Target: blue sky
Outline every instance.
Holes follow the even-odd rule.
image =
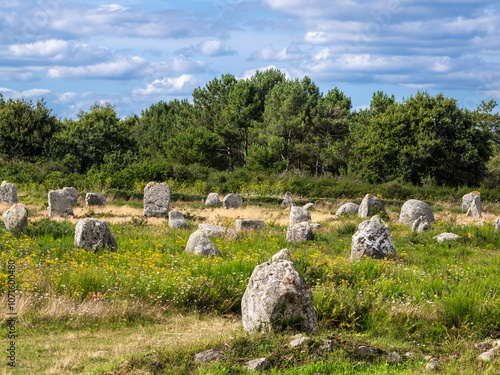
[[[355,109],[369,105],[373,92],[380,90],[395,95],[398,102],[422,89],[434,94],[441,93],[458,100],[460,106],[473,109],[482,100],[494,99],[500,102],[500,2],[481,1],[411,0],[364,1],[352,0],[216,0],[212,1],[108,0],[2,0],[0,10],[0,92],[6,98],[44,99],[57,117],[74,117],[81,110],[87,111],[94,102],[108,102],[114,104],[120,117],[139,113],[154,102],[190,97],[194,89],[228,72],[241,79],[250,76],[256,71],[275,66],[292,78],[311,77],[323,93],[337,86],[351,98]]]

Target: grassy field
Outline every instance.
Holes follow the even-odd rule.
[[[289,210],[270,203],[244,205],[242,209],[204,208],[202,202],[171,202],[187,218],[190,229],[171,230],[164,219],[142,218],[141,201],[116,201],[104,208],[85,208],[82,201],[75,209],[75,218],[49,220],[43,202],[20,195],[20,201],[29,202],[30,223],[22,237],[12,237],[0,223],[0,288],[1,344],[8,350],[8,264],[14,262],[16,269],[16,348],[17,368],[8,368],[6,357],[0,359],[5,374],[245,374],[245,362],[265,356],[271,363],[270,374],[415,374],[423,372],[429,357],[439,358],[441,373],[460,374],[497,374],[500,360],[480,364],[475,358],[480,353],[473,344],[500,338],[500,233],[494,231],[494,220],[500,216],[500,203],[483,202],[483,226],[460,211],[460,202],[430,202],[437,221],[429,233],[412,233],[411,228],[397,224],[402,201],[383,199],[389,214],[388,222],[396,247],[396,256],[386,260],[349,261],[351,238],[362,219],[355,216],[337,218],[334,212],[345,200],[319,200],[311,212],[313,222],[323,224],[309,243],[290,244],[285,241]],[[267,334],[246,335],[242,329],[240,310],[241,299],[253,269],[283,248],[289,248],[300,273],[313,293],[319,323],[310,346],[298,349],[289,348],[290,337],[296,333],[289,329]],[[265,219],[264,231],[242,233],[236,241],[214,240],[223,258],[202,258],[184,253],[188,237],[199,223],[218,224],[233,228],[236,218]],[[74,224],[83,217],[94,217],[108,221],[119,246],[115,253],[105,249],[95,253],[73,247]],[[209,365],[196,365],[193,355],[210,348],[224,351],[224,361]],[[459,241],[438,244],[432,237],[443,232],[453,232],[460,236]],[[375,354],[369,357],[358,355],[356,348],[362,345],[373,348]],[[395,365],[386,356],[393,351],[399,353],[404,359]],[[322,352],[319,347],[327,339],[333,344],[333,351]],[[10,206],[1,204],[0,214]]]

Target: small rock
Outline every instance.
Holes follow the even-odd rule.
[[[206,206],[218,206],[220,202],[219,201],[219,195],[216,193],[210,193],[207,197],[205,203]]]
[[[357,215],[359,210],[359,205],[358,205],[354,203],[345,203],[337,210],[335,215],[340,216],[344,215],[355,214]]]
[[[413,232],[422,232],[427,231],[431,229],[431,225],[430,223],[425,216],[420,216],[413,222],[412,229]]]
[[[293,195],[291,192],[286,192],[284,198],[283,202],[281,204],[282,207],[292,207],[296,206],[296,204],[294,200]]]
[[[357,348],[357,353],[362,356],[370,356],[374,354],[374,350],[371,348],[365,346],[361,346]]]
[[[480,343],[474,344],[474,347],[479,350],[482,351],[491,349],[493,346],[494,345],[490,342],[482,342]]]
[[[395,363],[401,362],[402,361],[402,357],[396,352],[392,352],[388,354],[387,358],[388,362]]]
[[[77,248],[82,248],[91,249],[96,252],[100,249],[106,246],[112,250],[116,250],[117,244],[115,237],[112,235],[107,222],[95,219],[86,218],[78,222],[75,228],[74,245]]]
[[[223,200],[223,208],[228,209],[232,208],[237,209],[242,207],[243,200],[241,196],[242,195],[231,193],[227,195],[226,195]]]
[[[265,358],[259,358],[245,363],[245,367],[250,371],[263,371],[270,367],[270,362]]]
[[[301,208],[303,208],[307,210],[309,210],[313,209],[314,204],[312,203],[308,203]]]
[[[227,240],[232,241],[238,239],[239,237],[238,233],[235,230],[226,228],[226,227],[216,225],[206,224],[200,224],[199,223],[198,228],[202,230],[210,237],[214,237],[223,238]]]
[[[452,241],[454,241],[460,238],[461,237],[457,235],[452,233],[442,233],[438,235],[434,237],[433,237],[437,242]]]
[[[500,230],[500,218],[497,218],[495,222],[495,230]]]
[[[315,223],[311,223],[310,226],[312,230],[318,230],[322,228],[322,225],[320,224]]]
[[[426,371],[431,372],[437,371],[439,368],[439,360],[435,358],[431,358],[427,364],[426,367]]]
[[[28,223],[28,212],[25,207],[19,204],[16,204],[3,213],[2,217],[4,224],[8,231],[15,235],[20,235],[25,227]]]
[[[497,353],[500,349],[500,346],[496,346],[481,354],[477,357],[477,360],[482,360],[480,361],[488,362],[494,359]]]
[[[107,204],[107,200],[105,196],[101,194],[95,193],[87,193],[85,197],[85,199],[86,207],[93,206],[106,206]]]
[[[334,344],[332,340],[325,340],[319,347],[317,351],[321,354],[332,351],[334,347]]]
[[[404,356],[411,359],[415,359],[416,357],[416,355],[414,353],[410,352],[405,352]]]
[[[224,358],[224,353],[220,351],[214,349],[210,349],[196,354],[194,357],[195,362],[199,364],[205,363],[216,362],[221,362]]]
[[[310,338],[299,334],[297,335],[296,335],[291,338],[292,340],[290,343],[290,347],[293,348],[309,345],[314,341]]]
[[[305,208],[295,206],[291,208],[290,212],[289,221],[289,225],[291,225],[303,222],[309,222],[311,219],[311,215],[308,210],[304,209]]]
[[[186,246],[185,251],[189,253],[193,253],[205,256],[221,256],[221,254],[214,243],[210,239],[208,235],[203,231],[199,229],[191,234],[189,238]]]
[[[180,211],[174,210],[170,210],[168,216],[168,223],[169,227],[176,229],[183,228],[187,228],[188,226],[186,221],[183,215]]]
[[[237,231],[239,232],[245,230],[260,230],[264,229],[264,220],[260,220],[240,219],[236,219],[235,226]]]

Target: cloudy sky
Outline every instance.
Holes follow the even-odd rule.
[[[399,101],[421,90],[456,98],[461,106],[473,109],[481,100],[494,99],[500,102],[500,2],[483,1],[413,0],[362,1],[358,0],[198,0],[192,1],[127,0],[0,0],[0,92],[6,98],[44,99],[58,117],[73,117],[81,110],[87,111],[94,102],[108,102],[114,104],[120,116],[138,114],[154,102],[191,97],[193,89],[229,72],[238,78],[249,77],[256,71],[275,66],[292,78],[311,77],[323,93],[337,86],[351,97],[355,109],[369,105],[373,93],[378,90],[395,95]]]

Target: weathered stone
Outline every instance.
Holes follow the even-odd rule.
[[[48,213],[49,217],[57,216],[64,217],[70,215],[74,215],[72,205],[74,201],[74,197],[69,194],[68,192],[63,189],[57,190],[50,190],[48,194]]]
[[[241,232],[239,231],[248,230],[260,230],[264,229],[264,220],[239,219],[236,219],[235,223],[236,231]]]
[[[313,239],[312,229],[308,222],[300,222],[302,223],[294,224],[289,226],[287,231],[286,240],[288,242],[299,242],[311,240]]]
[[[4,202],[5,203],[13,204],[18,203],[17,190],[16,186],[13,184],[3,181],[1,185],[0,186],[0,203]]]
[[[293,348],[295,348],[305,346],[309,346],[313,341],[312,339],[306,336],[303,336],[302,334],[298,334],[291,337],[290,347]]]
[[[92,249],[96,252],[101,248],[107,246],[109,249],[116,250],[117,244],[115,237],[111,233],[107,222],[95,219],[86,218],[78,222],[75,229],[74,246],[80,248]]]
[[[480,360],[486,362],[492,361],[497,355],[497,354],[500,350],[500,346],[496,345],[498,346],[496,346],[481,354],[477,357],[477,360]]]
[[[226,195],[223,200],[223,207],[226,209],[230,209],[232,208],[237,209],[242,207],[243,200],[241,196],[242,195],[231,193],[227,195]]]
[[[85,197],[85,202],[87,207],[90,206],[106,206],[107,204],[107,200],[105,196],[101,194],[95,193],[87,193]]]
[[[384,205],[380,199],[368,193],[363,199],[360,205],[358,212],[358,216],[362,218],[372,216],[381,213],[387,215]]]
[[[199,223],[198,228],[202,230],[210,237],[214,237],[223,238],[227,240],[232,241],[238,239],[239,237],[238,233],[235,230],[227,228],[222,226],[207,224],[200,224]]]
[[[171,211],[170,210],[168,216],[169,214],[168,223],[169,227],[176,229],[183,228],[187,228],[188,226],[186,221],[183,215],[180,211],[174,210]]]
[[[352,259],[360,260],[365,256],[378,259],[386,257],[395,254],[395,246],[390,233],[390,230],[378,221],[376,220],[367,220],[360,224],[357,231],[352,238],[351,255]]]
[[[427,217],[425,216],[421,216],[418,218],[413,222],[412,229],[413,232],[423,232],[431,229],[431,224],[427,221]]]
[[[245,363],[245,366],[248,371],[256,371],[260,372],[265,370],[270,367],[270,362],[265,358],[257,358],[259,359],[252,360]]]
[[[309,210],[313,209],[314,204],[312,203],[308,203],[304,205],[303,208],[307,210]]]
[[[311,292],[299,274],[292,262],[288,260],[280,260],[272,263],[266,262],[259,265],[254,269],[241,302],[243,325],[246,332],[268,331],[274,328],[281,328],[287,326],[310,332],[314,330],[316,325],[316,313],[314,309],[313,297]]]
[[[473,196],[471,203],[466,215],[478,218],[482,218],[481,209],[481,203],[480,194],[476,194],[478,195]]]
[[[4,222],[4,224],[8,231],[13,234],[17,235],[21,234],[24,228],[28,223],[28,212],[25,207],[19,204],[16,204],[3,213],[2,217]]]
[[[372,348],[364,346],[361,346],[356,349],[357,353],[362,356],[371,356],[374,354],[374,350]]]
[[[318,230],[322,228],[322,225],[317,223],[310,223],[310,226],[312,230]]]
[[[431,358],[427,364],[426,367],[426,371],[430,372],[434,372],[439,370],[439,360],[435,358]]]
[[[434,239],[438,242],[450,241],[454,241],[461,237],[457,235],[452,233],[442,233],[434,237]]]
[[[500,218],[497,218],[495,224],[495,230],[500,230]]]
[[[405,202],[402,207],[400,214],[399,220],[399,224],[412,225],[419,217],[423,216],[429,224],[435,222],[435,219],[432,210],[428,204],[419,200],[412,199]]]
[[[205,203],[206,206],[217,206],[220,204],[219,199],[219,195],[216,193],[210,193],[207,197]]]
[[[311,215],[308,210],[307,210],[301,207],[295,206],[291,208],[290,212],[289,221],[289,225],[291,225],[303,222],[307,222],[311,220]]]
[[[355,214],[357,215],[359,211],[359,205],[354,203],[346,203],[341,206],[340,206],[335,215],[340,216],[344,215]]]
[[[63,187],[62,191],[68,196],[72,205],[76,205],[78,200],[78,193],[76,188],[72,187]]]
[[[144,216],[149,217],[162,217],[168,215],[170,201],[171,195],[171,190],[168,184],[164,183],[149,182],[146,186],[144,190]]]
[[[477,349],[482,351],[491,349],[493,346],[494,345],[490,342],[482,342],[480,343],[474,344],[474,347]]]
[[[334,343],[333,340],[325,340],[319,347],[317,351],[320,354],[333,351],[334,347]]]
[[[224,358],[224,353],[221,351],[213,349],[208,349],[208,350],[195,354],[194,359],[196,363],[200,364],[214,362],[221,362]]]
[[[191,253],[193,253],[205,256],[221,256],[221,254],[214,243],[210,239],[208,235],[202,230],[199,229],[191,234],[188,240],[185,251]]]
[[[462,199],[462,211],[463,211],[467,212],[471,206],[472,203],[478,195],[480,198],[480,194],[478,191],[474,191],[464,195]]]
[[[279,260],[291,260],[291,252],[287,249],[283,249],[278,252],[279,253],[274,254],[270,260],[268,262],[270,263],[275,262]]]
[[[296,204],[294,200],[293,195],[291,192],[286,192],[284,198],[283,202],[281,204],[282,207],[292,207],[296,206]]]
[[[387,356],[387,361],[393,363],[398,363],[402,361],[403,360],[401,356],[396,352],[390,352]]]

